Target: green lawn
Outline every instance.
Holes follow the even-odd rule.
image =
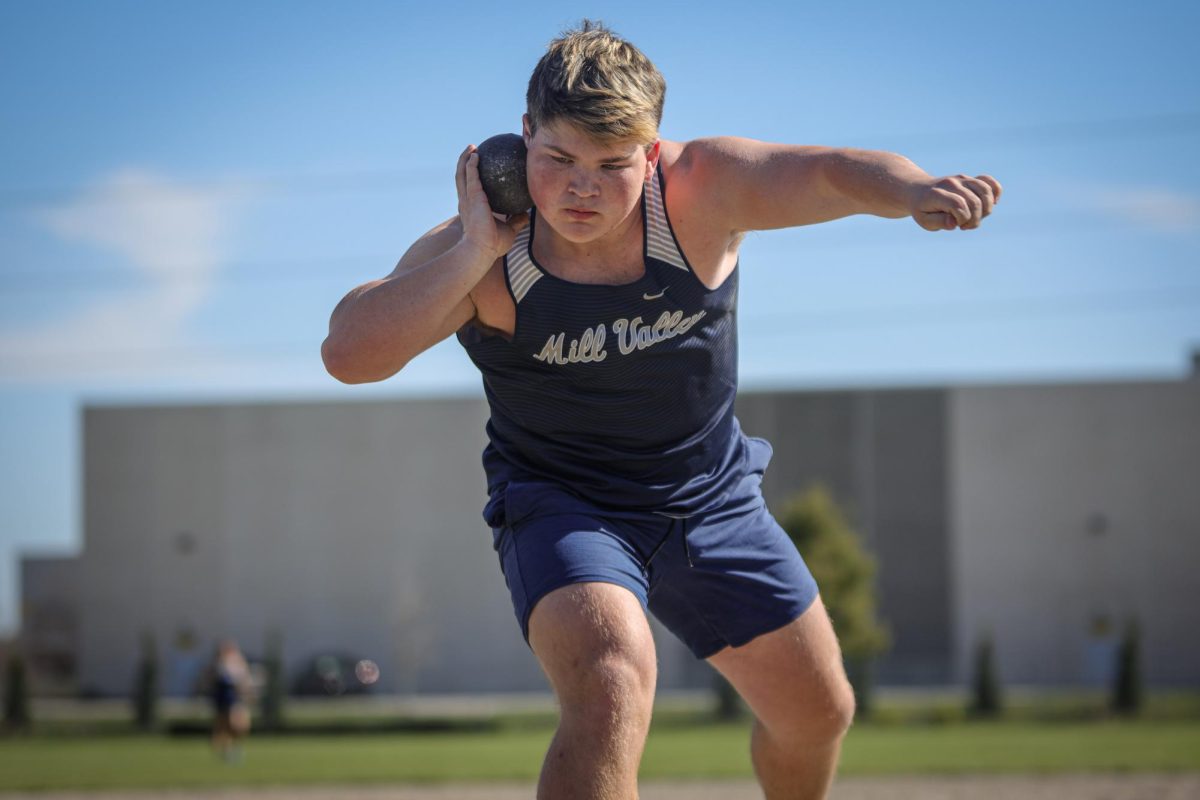
[[[466,733],[253,737],[247,745],[245,763],[229,766],[216,761],[203,738],[154,736],[38,737],[0,739],[0,791],[50,789],[103,789],[335,783],[389,783],[470,780],[534,779],[552,732],[548,728]],[[1113,721],[1081,724],[1008,722],[935,725],[858,725],[851,731],[843,751],[842,774],[1006,772],[1150,771],[1200,771],[1200,721]],[[747,728],[745,724],[665,725],[651,731],[641,772],[644,778],[750,776]]]

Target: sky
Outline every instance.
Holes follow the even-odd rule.
[[[528,76],[548,41],[586,16],[602,20],[652,58],[669,84],[661,136],[675,141],[717,135],[900,152],[934,176],[989,173],[1004,185],[1003,199],[979,230],[931,233],[911,222],[859,215],[826,224],[751,234],[741,249],[740,378],[743,389],[876,387],[1024,382],[1183,379],[1200,338],[1200,58],[1192,40],[1200,18],[1198,3],[1020,2],[923,5],[880,2],[692,4],[532,2],[509,4],[370,2],[0,2],[0,474],[0,637],[19,625],[18,557],[77,554],[82,546],[81,409],[86,405],[374,399],[481,393],[480,378],[453,339],[436,346],[386,382],[347,387],[326,374],[318,353],[332,309],[350,288],[386,275],[412,240],[456,212],[453,166],[465,144],[519,128]]]

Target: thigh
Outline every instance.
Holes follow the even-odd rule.
[[[829,617],[821,599],[817,597],[807,611],[787,625],[762,635],[739,647],[726,647],[707,660],[732,683],[759,719],[770,728],[802,724],[805,718],[842,719],[853,712],[853,693],[845,674],[839,645]]]

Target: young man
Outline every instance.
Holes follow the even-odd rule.
[[[756,715],[750,747],[757,777],[771,800],[825,797],[854,708],[835,635],[808,569],[766,508],[758,487],[772,451],[765,441],[744,436],[733,413],[736,379],[735,321],[738,251],[744,232],[817,223],[859,213],[912,218],[926,230],[973,229],[991,212],[1002,188],[990,176],[934,178],[900,156],[879,152],[776,144],[726,137],[679,142],[658,139],[666,83],[644,54],[600,25],[587,23],[553,42],[531,76],[523,122],[529,187],[535,208],[507,220],[492,214],[479,182],[475,147],[467,146],[457,163],[458,214],[419,238],[388,277],[356,288],[336,307],[322,352],[329,373],[347,384],[385,380],[426,348],[455,333],[482,374],[491,410],[484,461],[490,498],[484,511],[523,633],[560,700],[561,718],[542,770],[538,798],[636,798],[638,767],[650,719],[657,668],[647,609],[731,681]]]

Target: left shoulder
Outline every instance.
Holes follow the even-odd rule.
[[[661,140],[660,163],[666,182],[681,181],[685,184],[699,186],[705,179],[713,180],[722,172],[735,169],[739,162],[745,163],[747,156],[745,144],[752,140],[742,140],[737,137],[709,137],[682,142]]]
[[[678,212],[686,212],[689,217],[701,216],[710,220],[720,214],[721,192],[716,189],[721,186],[722,178],[735,172],[739,156],[734,137],[712,137],[680,142],[661,140],[659,163],[663,176],[669,205]]]
[[[664,180],[664,203],[676,238],[700,280],[710,288],[721,285],[736,263],[742,232],[733,226],[718,176],[725,168],[729,157],[722,139],[700,139],[684,142],[660,140],[659,166]]]
[[[706,224],[727,227],[732,231],[752,229],[756,227],[745,212],[748,206],[754,206],[764,187],[764,179],[778,163],[780,153],[775,146],[748,138],[732,136],[715,136],[696,139],[684,142],[662,142],[660,160],[668,192],[676,207],[686,207],[690,214],[704,218]]]

